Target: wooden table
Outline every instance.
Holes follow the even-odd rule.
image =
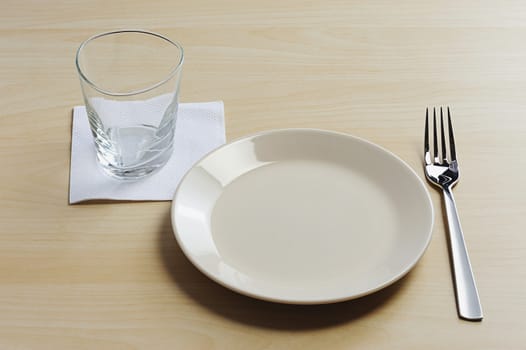
[[[526,217],[525,157],[526,142],[526,4],[522,1],[344,1],[338,0],[202,1],[17,1],[3,0],[0,13],[0,204],[0,349],[13,349],[489,349],[524,349],[526,345],[526,234],[522,220]],[[266,129],[294,127],[320,128],[349,133],[370,140],[396,153],[422,176],[422,131],[426,106],[452,105],[462,177],[455,193],[485,313],[483,323],[460,321],[456,313],[440,194],[430,187],[437,218],[430,247],[412,272],[399,283],[369,297],[340,304],[307,307],[266,303],[236,294],[207,279],[188,262],[174,240],[169,215],[171,202],[68,204],[71,107],[82,102],[73,56],[80,42],[96,32],[127,27],[155,30],[180,41],[186,49],[182,102],[224,100],[228,140]]]

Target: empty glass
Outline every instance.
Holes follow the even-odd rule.
[[[76,64],[80,79],[82,91],[99,162],[107,173],[120,179],[138,179],[162,167],[168,160],[173,152],[174,135],[178,108],[178,97],[184,54],[181,45],[159,34],[140,30],[121,30],[96,35],[83,42],[77,51]]]

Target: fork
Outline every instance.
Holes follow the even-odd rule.
[[[444,126],[443,110],[441,106],[440,111],[440,152],[438,142],[436,109],[433,107],[433,158],[431,154],[429,140],[429,111],[426,107],[426,114],[424,140],[424,150],[425,172],[427,179],[432,183],[442,189],[445,205],[449,229],[449,237],[455,287],[458,315],[463,319],[473,321],[480,321],[483,317],[482,309],[469,258],[453,195],[452,188],[459,180],[459,170],[449,107],[447,107],[449,151],[449,158],[448,156]]]

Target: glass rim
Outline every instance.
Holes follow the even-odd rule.
[[[164,84],[176,75],[181,69],[184,59],[184,49],[179,43],[168,38],[161,34],[150,31],[138,29],[124,29],[120,30],[109,31],[96,34],[83,41],[77,50],[75,60],[77,71],[82,80],[84,81],[94,89],[102,94],[112,96],[132,96],[150,91]],[[122,33],[131,33],[151,35],[161,39],[171,44],[180,51],[180,57],[179,61],[171,71],[167,75],[165,78],[154,84],[141,89],[128,92],[115,92],[103,89],[98,86],[87,77],[82,70],[79,63],[79,58],[83,49],[91,42],[95,39],[115,34],[120,34]]]

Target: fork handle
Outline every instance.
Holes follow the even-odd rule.
[[[482,320],[483,316],[481,305],[470,262],[454,198],[450,188],[443,188],[443,192],[449,228],[450,245],[453,270],[458,311],[460,317],[467,320],[476,321]]]

